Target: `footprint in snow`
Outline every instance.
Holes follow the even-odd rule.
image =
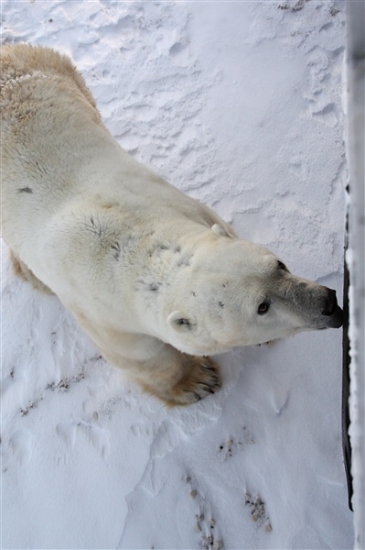
[[[88,423],[82,420],[71,420],[71,421],[59,423],[56,427],[56,432],[61,438],[63,440],[67,447],[72,448],[74,447],[78,433],[84,433],[87,437],[88,441],[98,450],[103,458],[107,457],[109,450],[109,433],[102,427]],[[94,420],[97,420],[97,412],[94,417]]]
[[[234,455],[243,450],[246,445],[253,444],[255,443],[255,439],[247,428],[246,426],[242,427],[242,432],[235,437],[230,438],[226,441],[220,444],[219,448],[218,453],[219,458],[224,462],[233,457]]]
[[[251,513],[252,520],[256,523],[258,527],[262,527],[268,533],[272,532],[272,528],[269,517],[266,513],[266,507],[265,502],[263,502],[260,496],[255,497],[253,498],[250,493],[246,493],[245,498],[245,506],[249,508]]]
[[[223,550],[224,546],[222,538],[219,534],[219,528],[216,523],[216,521],[213,517],[213,514],[208,511],[208,507],[206,499],[196,488],[196,484],[192,482],[192,478],[188,475],[185,480],[189,487],[190,491],[190,497],[195,500],[198,508],[198,512],[195,516],[195,530],[198,534],[200,539],[200,548],[203,550]]]

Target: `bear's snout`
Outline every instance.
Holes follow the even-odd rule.
[[[326,326],[333,328],[338,328],[342,326],[343,322],[343,313],[342,309],[338,306],[336,293],[333,289],[327,289],[327,294],[324,299],[322,313],[322,315],[329,318],[326,323]]]
[[[327,289],[328,294],[324,301],[324,308],[323,306],[322,314],[326,316],[332,316],[336,310],[337,304],[336,292],[335,291],[331,289]]]

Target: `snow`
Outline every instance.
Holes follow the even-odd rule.
[[[347,506],[347,492],[341,445],[341,331],[330,330],[301,335],[266,346],[238,349],[219,357],[224,379],[222,391],[191,407],[168,409],[125,379],[123,372],[107,364],[56,297],[43,295],[13,275],[6,243],[2,247],[2,549],[193,548],[342,549],[353,547],[352,515]],[[107,126],[125,149],[184,191],[210,205],[244,237],[264,244],[278,254],[293,272],[335,288],[341,298],[343,256],[346,168],[343,140],[342,69],[345,40],[345,15],[343,2],[291,0],[228,2],[23,1],[2,0],[2,41],[23,41],[51,46],[72,56],[96,99]]]

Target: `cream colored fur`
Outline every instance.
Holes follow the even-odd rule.
[[[71,312],[110,362],[125,369],[147,390],[170,404],[189,404],[216,390],[221,385],[218,367],[207,355],[223,351],[235,346],[256,344],[305,330],[340,325],[339,307],[330,314],[323,312],[331,291],[322,286],[296,278],[265,248],[237,238],[232,228],[207,207],[183,194],[124,152],[102,123],[94,101],[81,76],[66,58],[47,48],[17,45],[1,47],[2,187],[3,235],[12,252],[16,269],[40,288],[54,292]],[[257,313],[261,303],[271,306],[266,313]]]

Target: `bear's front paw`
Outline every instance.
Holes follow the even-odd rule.
[[[212,361],[210,357],[192,356],[182,354],[183,366],[183,375],[179,382],[172,388],[170,394],[165,399],[168,405],[172,406],[181,405],[188,405],[200,400],[210,394],[214,394],[221,386],[221,379],[218,365]]]

